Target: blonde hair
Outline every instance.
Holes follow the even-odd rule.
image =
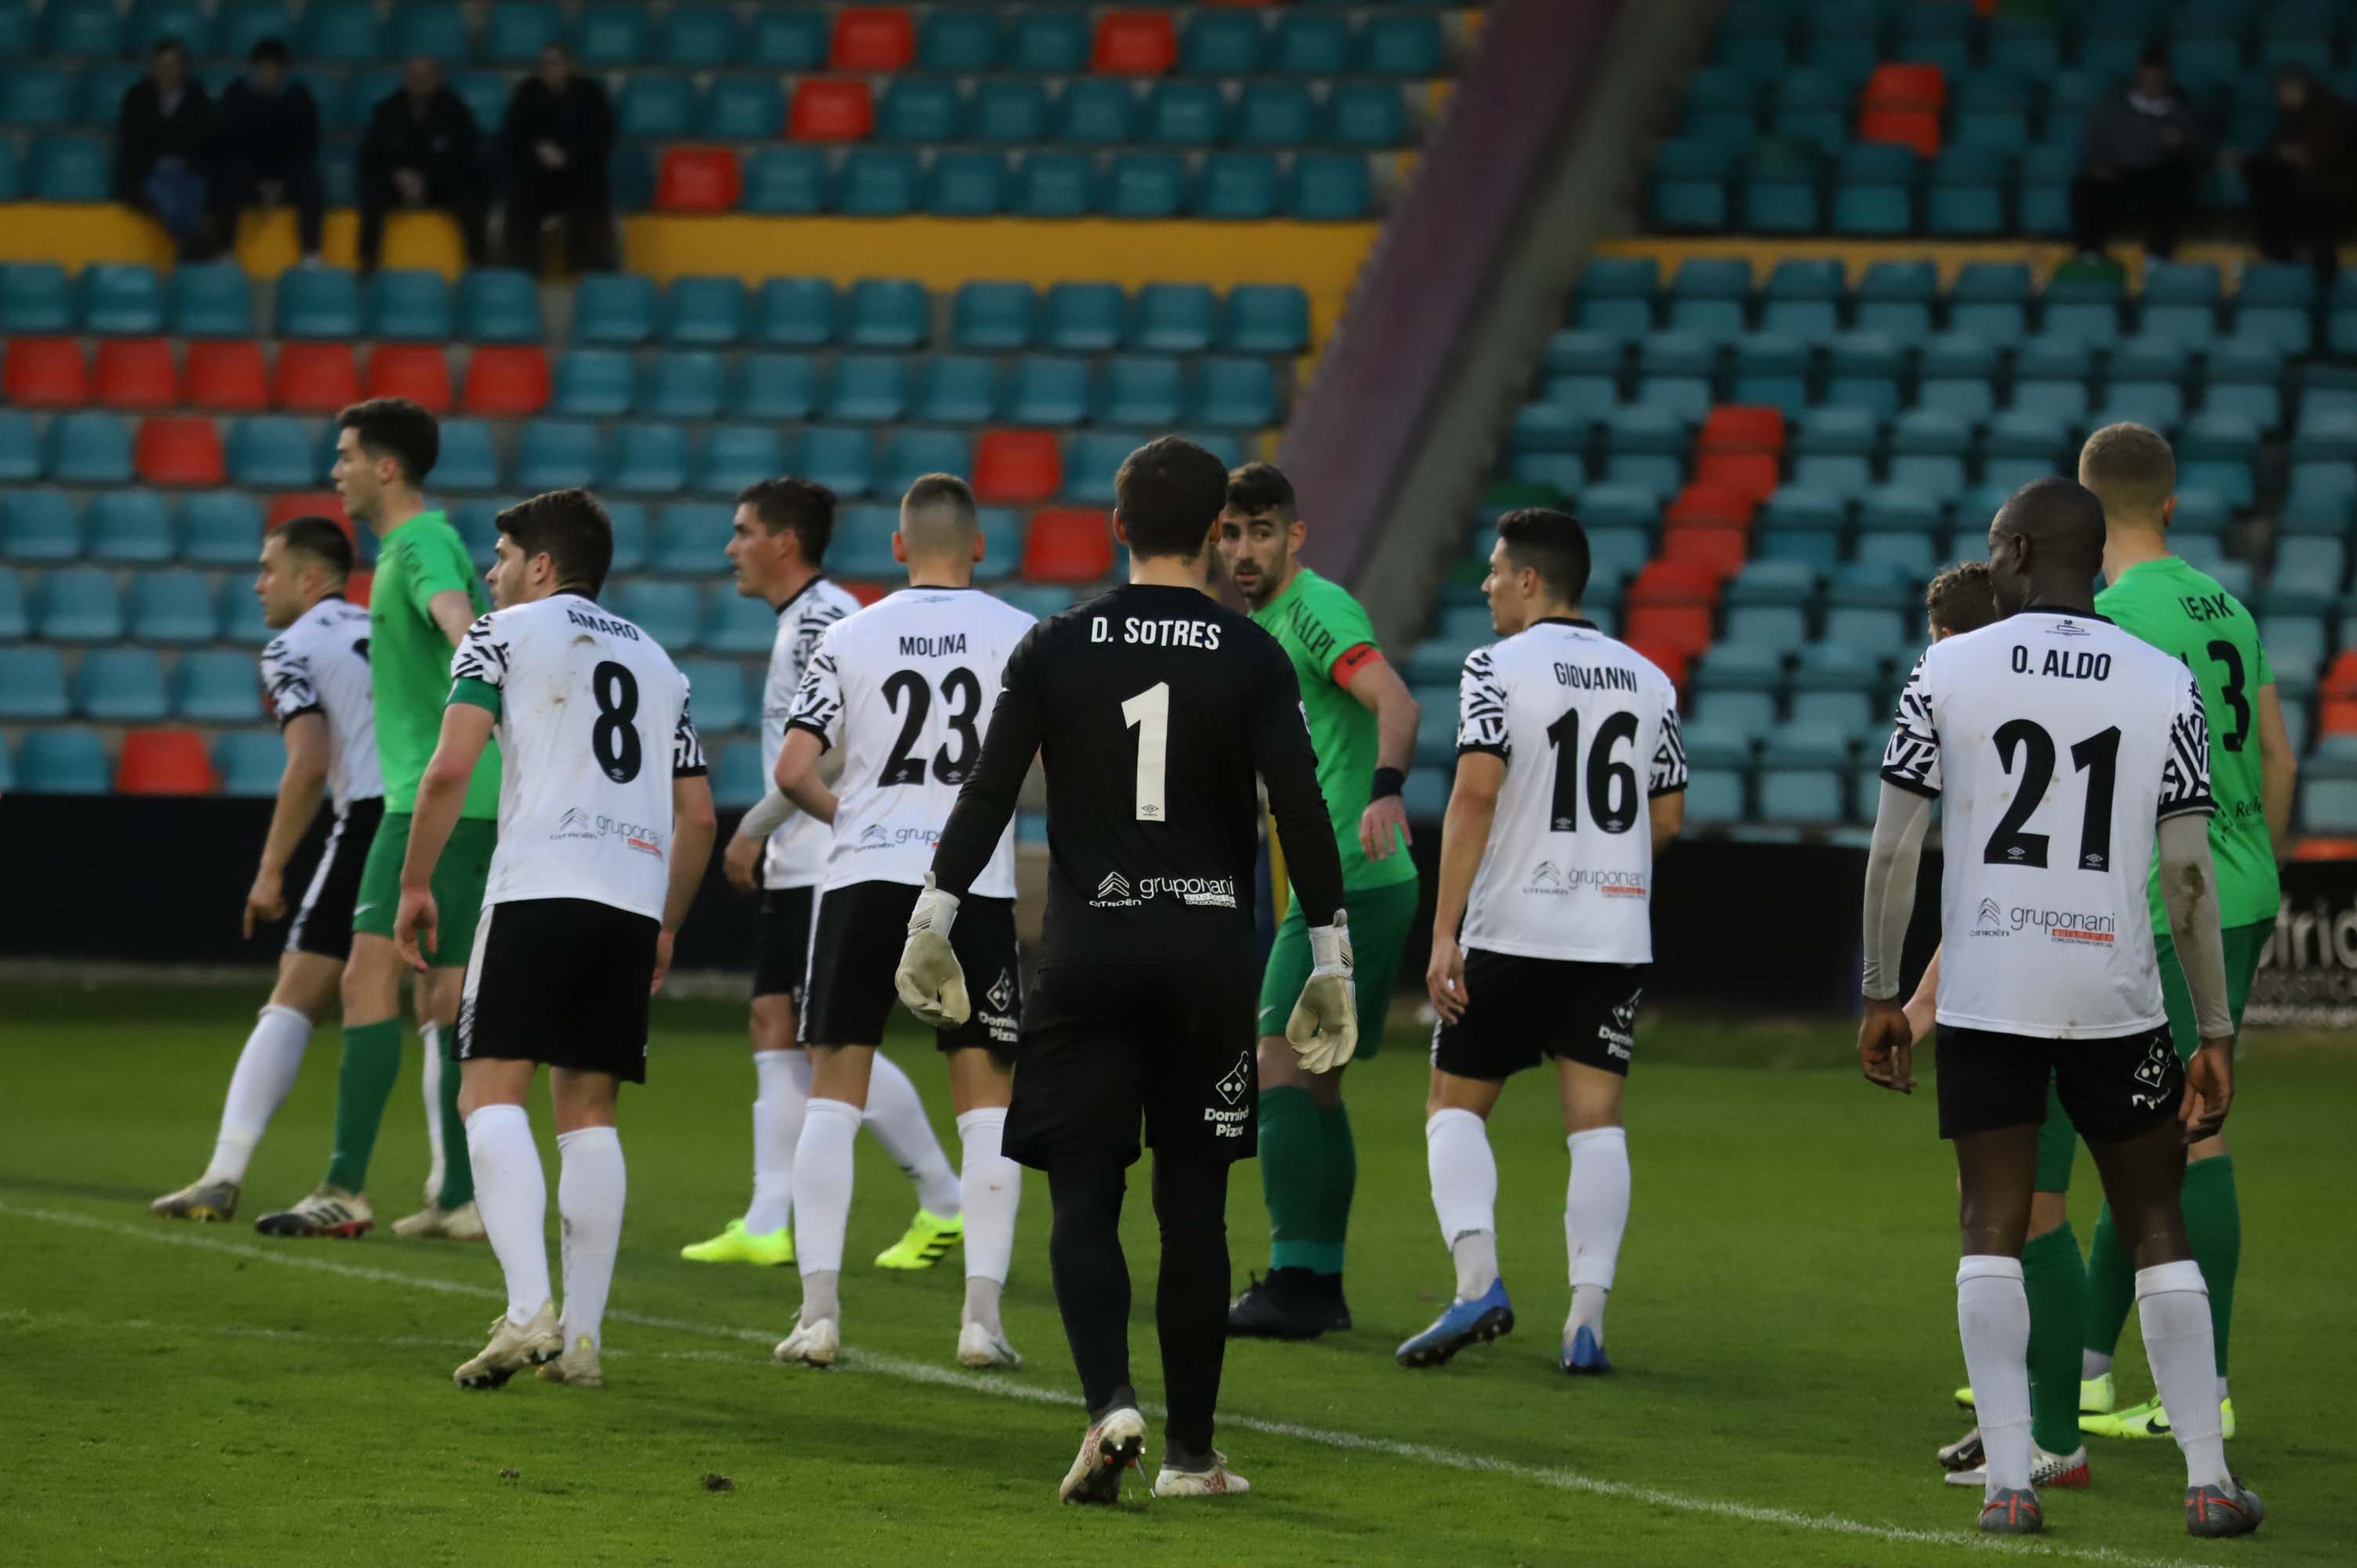
[[[2087,438],[2079,458],[2081,481],[2101,499],[2108,521],[2115,515],[2130,521],[2157,521],[2162,506],[2174,493],[2175,473],[2173,452],[2168,441],[2157,432],[2134,423],[2118,423],[2098,429]]]
[[[1938,630],[1950,636],[1977,629],[1998,618],[1989,578],[1989,568],[1986,562],[1963,562],[1945,570],[1933,578],[1925,590],[1925,602],[1931,621]]]

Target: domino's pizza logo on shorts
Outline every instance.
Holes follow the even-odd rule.
[[[1609,1020],[1598,1026],[1598,1036],[1612,1058],[1623,1060],[1630,1059],[1633,1045],[1633,1021],[1641,995],[1641,987],[1631,992],[1626,1000],[1610,1008]]]
[[[1204,1112],[1205,1122],[1211,1123],[1214,1135],[1222,1138],[1241,1138],[1252,1112],[1243,1102],[1252,1084],[1250,1054],[1241,1051],[1236,1062],[1212,1086],[1227,1108],[1207,1105]]]
[[[979,1014],[994,1045],[1014,1046],[1019,1039],[1019,1028],[1014,1011],[1019,993],[1019,988],[1013,975],[1003,967],[997,977],[984,993],[985,1007]]]
[[[2156,1037],[2132,1076],[2140,1088],[2130,1090],[2130,1103],[2139,1109],[2157,1109],[2169,1103],[2173,1097],[2163,1091],[2169,1077],[2169,1069],[2174,1059],[2173,1047],[2166,1037]]]

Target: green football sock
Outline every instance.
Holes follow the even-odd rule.
[[[371,1024],[347,1026],[342,1030],[342,1050],[334,1122],[334,1150],[327,1177],[328,1184],[353,1193],[363,1191],[375,1139],[397,1076],[401,1049],[401,1022],[396,1018]]]
[[[1259,1153],[1265,1197],[1272,1225],[1270,1268],[1311,1268],[1318,1251],[1326,1166],[1324,1147],[1317,1109],[1308,1090],[1275,1086],[1262,1091],[1259,1100]]]
[[[2193,1162],[2188,1165],[2182,1187],[2181,1203],[2189,1241],[2209,1290],[2215,1343],[2216,1371],[2221,1378],[2227,1376],[2229,1331],[2241,1244],[2238,1197],[2231,1156],[2222,1155]]]
[[[1318,1255],[1310,1265],[1317,1273],[1340,1276],[1343,1271],[1347,1231],[1355,1187],[1356,1168],[1355,1147],[1347,1106],[1340,1102],[1317,1109],[1324,1156],[1324,1175],[1318,1225]]]
[[[2078,1402],[2083,1315],[2086,1309],[2086,1272],[2074,1231],[2068,1222],[2026,1242],[2020,1259],[2031,1320],[2028,1357],[2031,1398],[2033,1442],[2050,1453],[2067,1455],[2079,1447]]]
[[[2103,1208],[2091,1239],[2086,1262],[2088,1291],[2084,1326],[2086,1349],[2103,1356],[2115,1355],[2128,1316],[2134,1308],[2136,1267],[2132,1251],[2121,1236],[2107,1202]]]
[[[452,1045],[456,1037],[456,1025],[444,1025],[439,1032],[444,1062],[438,1083],[440,1120],[443,1131],[444,1164],[442,1183],[435,1202],[445,1210],[460,1208],[474,1198],[474,1183],[467,1146],[464,1119],[458,1109],[461,1072]]]

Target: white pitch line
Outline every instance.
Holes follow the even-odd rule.
[[[2111,1549],[2063,1546],[2030,1540],[1921,1529],[1758,1506],[1586,1476],[1576,1472],[1351,1432],[1221,1412],[1221,1424],[1343,1451],[1381,1455],[1431,1466],[1503,1477],[1554,1489],[1631,1501],[1677,1512],[1804,1531],[2030,1557],[2107,1564],[2116,1568],[2184,1568],[2197,1560],[2148,1557]],[[29,1208],[0,1200],[0,1215],[351,1279],[471,1298],[503,1300],[504,1291],[488,1286],[335,1261],[307,1248],[266,1248],[213,1238],[192,1227],[121,1223],[75,1212]],[[845,1350],[845,1369],[1020,1402],[1072,1409],[1077,1402],[1071,1394],[877,1352]],[[774,1332],[608,1309],[608,1319],[641,1327],[747,1343],[771,1343]],[[742,1359],[713,1352],[640,1352],[654,1359],[736,1361]],[[381,1342],[401,1348],[451,1348],[456,1342],[407,1336]],[[232,1335],[328,1341],[293,1330],[232,1330]],[[135,1331],[170,1331],[176,1326],[133,1322],[118,1326]],[[5,1310],[0,1318],[30,1321],[36,1315]]]

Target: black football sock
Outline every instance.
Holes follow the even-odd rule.
[[[1227,1160],[1157,1155],[1153,1172],[1153,1197],[1161,1234],[1161,1264],[1157,1294],[1157,1317],[1168,1410],[1165,1463],[1175,1468],[1199,1472],[1211,1466],[1214,1416],[1226,1343],[1226,1293],[1231,1270],[1224,1219],[1229,1166]]]
[[[1108,1163],[1057,1166],[1049,1172],[1052,1211],[1049,1248],[1053,1283],[1067,1337],[1092,1421],[1102,1419],[1109,1411],[1137,1402],[1130,1382],[1127,1336],[1131,1294],[1129,1276],[1117,1230],[1125,1184],[1122,1167]]]

